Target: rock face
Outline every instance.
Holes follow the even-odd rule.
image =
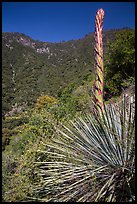
[[[20,39],[17,39],[17,42],[19,42],[26,46],[30,46],[31,48],[35,48],[35,43],[33,42],[30,41],[32,40],[20,37]]]
[[[21,113],[25,108],[27,104],[23,103],[22,105],[18,106],[17,103],[16,104],[12,106],[12,110],[6,113],[5,115],[6,117],[9,116],[13,116],[18,113]]]
[[[131,103],[131,108],[133,113],[135,113],[135,85],[133,85],[131,86],[125,90],[123,92],[119,98],[118,97],[117,101],[112,101],[110,98],[110,104],[113,106],[117,107],[118,110],[120,110],[120,108],[125,104],[123,103],[125,100],[127,107],[127,109],[130,110],[130,105]]]

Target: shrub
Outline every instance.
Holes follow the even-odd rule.
[[[54,97],[46,95],[41,95],[43,96],[39,96],[39,98],[37,100],[36,105],[36,109],[41,109],[42,108],[47,104],[52,104],[57,103],[57,99],[54,98]]]
[[[123,88],[124,88],[134,82],[135,72],[135,31],[133,30],[126,29],[117,34],[116,39],[114,42],[109,43],[109,46],[108,55],[105,56],[105,88],[104,86],[105,93],[104,95],[106,100],[107,100],[113,96],[115,96],[121,94]]]

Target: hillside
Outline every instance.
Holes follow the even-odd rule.
[[[57,43],[42,42],[36,41],[23,34],[17,33],[3,33],[2,72],[2,109],[3,113],[2,130],[2,198],[3,202],[35,202],[78,201],[95,200],[94,195],[99,202],[113,200],[113,202],[122,201],[134,201],[135,195],[134,176],[135,124],[135,88],[134,84],[135,80],[134,74],[135,70],[135,34],[134,30],[128,29],[105,31],[103,40],[104,44],[104,101],[105,110],[103,113],[104,117],[101,117],[95,109],[92,99],[92,90],[94,79],[94,37],[92,33],[79,40]],[[90,195],[86,199],[85,195]],[[123,92],[126,93],[123,98]]]
[[[25,35],[20,33],[3,33],[2,36],[2,95],[3,115],[8,112],[11,111],[14,105],[23,107],[28,106],[33,106],[39,96],[46,94],[57,97],[60,92],[71,83],[75,83],[78,87],[87,76],[91,76],[91,79],[94,75],[94,69],[93,71],[94,63],[94,34],[90,33],[81,39],[58,43],[53,43],[36,41]],[[121,31],[119,30],[111,30],[109,31],[104,31],[104,54],[108,53],[107,52],[107,42],[115,40],[115,34]]]

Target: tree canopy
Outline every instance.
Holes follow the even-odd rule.
[[[135,34],[134,30],[123,30],[116,35],[116,40],[112,42],[109,43],[108,52],[106,57],[105,55],[105,89],[104,87],[105,93],[105,98],[107,99],[120,94],[124,88],[128,87],[129,86],[134,82],[135,66]]]

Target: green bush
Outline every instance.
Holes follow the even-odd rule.
[[[117,34],[116,41],[109,43],[109,46],[108,53],[105,57],[105,79],[104,96],[107,100],[113,96],[115,96],[120,95],[123,89],[134,82],[135,72],[135,31],[133,30],[124,30]]]

